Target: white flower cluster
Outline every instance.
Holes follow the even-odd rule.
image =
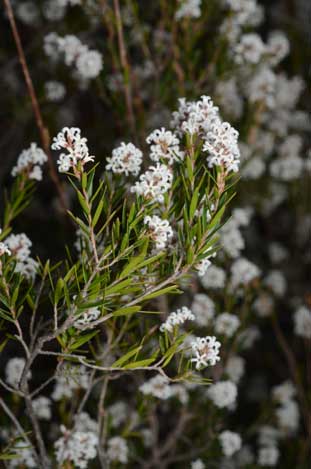
[[[56,459],[59,464],[63,464],[65,462],[71,462],[78,468],[84,469],[88,467],[89,461],[95,458],[97,454],[98,436],[93,432],[86,432],[74,431],[72,432],[68,430],[63,426],[61,426],[61,430],[64,435],[56,441],[54,445]]]
[[[300,177],[303,171],[304,167],[304,161],[299,154],[301,151],[303,144],[301,137],[298,135],[292,135],[287,137],[279,148],[279,156],[271,163],[270,168],[270,173],[274,178],[279,179],[285,181],[290,181],[296,179]]]
[[[164,160],[167,164],[171,165],[176,161],[182,160],[184,156],[184,152],[181,151],[179,147],[179,139],[170,131],[163,128],[154,131],[147,137],[146,141],[150,146],[150,157],[152,161],[158,162]]]
[[[200,279],[201,282],[204,288],[209,289],[220,289],[224,288],[226,280],[226,272],[221,268],[214,265],[211,265],[205,274]]]
[[[201,15],[201,4],[202,0],[178,0],[179,2],[179,6],[175,14],[175,19],[180,20],[184,18],[199,18]]]
[[[179,384],[170,385],[168,378],[159,374],[141,385],[139,389],[145,395],[151,395],[157,398],[162,400],[166,400],[175,396],[181,403],[185,404],[188,400],[188,394],[183,386]]]
[[[131,143],[126,144],[122,142],[119,147],[115,148],[112,152],[112,157],[108,157],[107,160],[106,170],[111,170],[113,173],[120,174],[124,173],[127,177],[129,174],[138,175],[141,168],[143,153]]]
[[[0,257],[4,255],[5,254],[9,256],[11,255],[11,252],[6,243],[2,242],[0,242]],[[1,227],[0,230],[0,236],[2,232],[2,231]]]
[[[162,219],[156,215],[151,216],[146,216],[144,219],[144,224],[148,225],[150,231],[150,235],[154,242],[157,250],[161,250],[165,248],[168,242],[173,236],[173,231],[167,220]]]
[[[66,91],[64,84],[58,81],[47,81],[44,86],[46,97],[48,101],[53,102],[58,102],[62,100],[65,97]]]
[[[150,166],[148,170],[140,176],[139,181],[136,182],[134,186],[131,187],[131,192],[135,193],[144,197],[151,200],[152,202],[156,201],[163,204],[164,198],[164,194],[170,189],[172,185],[173,177],[172,172],[170,168],[163,164],[157,163],[157,166]]]
[[[241,233],[240,228],[248,225],[250,221],[252,215],[252,211],[248,208],[237,208],[233,210],[232,216],[226,224],[221,228],[220,233],[221,236],[220,239],[221,244],[224,250],[231,258],[235,258],[239,257],[240,253],[244,249],[245,245],[244,239]]]
[[[235,453],[240,450],[242,445],[242,441],[240,435],[237,433],[227,430],[220,433],[219,438],[223,453],[226,457],[230,457]]]
[[[225,312],[220,314],[216,317],[215,324],[215,330],[217,334],[223,335],[229,338],[233,336],[239,327],[240,325],[240,321],[238,317],[234,315],[227,312]]]
[[[232,264],[231,269],[231,284],[233,288],[234,288],[240,285],[247,285],[250,283],[260,275],[260,271],[258,267],[253,263],[244,258],[239,258]]]
[[[220,381],[214,384],[210,385],[207,391],[207,397],[212,400],[216,407],[221,408],[230,408],[235,403],[237,396],[237,388],[236,384],[228,380],[226,381]]]
[[[20,274],[29,280],[33,280],[36,274],[38,266],[38,263],[30,256],[32,243],[25,233],[15,235],[11,234],[5,239],[5,243],[10,251],[12,256],[14,256],[16,261],[15,272]]]
[[[206,467],[202,460],[200,459],[198,459],[194,461],[191,464],[191,469],[206,469]]]
[[[85,367],[81,366],[77,366],[73,367],[71,366],[69,370],[64,370],[64,373],[56,377],[56,383],[53,391],[50,397],[55,401],[59,401],[65,398],[69,399],[73,396],[73,392],[81,388],[86,390],[89,386],[89,376],[87,372]]]
[[[64,149],[69,153],[62,153],[57,161],[59,172],[66,172],[70,170],[70,168],[76,168],[79,162],[83,167],[86,163],[94,161],[94,156],[90,156],[86,138],[81,136],[81,131],[79,128],[71,127],[64,127],[61,132],[58,133],[56,137],[53,138],[53,142],[51,146],[52,150],[59,150]]]
[[[258,453],[258,461],[257,461],[260,466],[266,466],[271,467],[276,466],[280,455],[278,447],[278,440],[281,436],[279,430],[275,428],[268,425],[262,425],[259,430],[259,435],[258,442],[260,447]]]
[[[242,36],[239,43],[235,46],[232,53],[235,61],[238,65],[245,64],[252,64],[254,65],[259,63],[263,56],[266,51],[265,45],[259,35],[255,33],[247,33]]]
[[[49,421],[51,419],[52,415],[51,407],[52,403],[50,399],[45,396],[38,396],[37,398],[33,399],[32,404],[33,406],[33,410],[36,416],[40,419]]]
[[[243,108],[243,100],[237,86],[237,80],[233,77],[228,80],[224,81],[219,81],[216,86],[216,92],[217,102],[225,113],[236,119],[242,116]]]
[[[191,362],[196,364],[196,369],[200,369],[209,366],[213,366],[220,360],[219,351],[221,344],[219,341],[217,341],[215,336],[208,336],[204,337],[196,337],[194,341],[191,344],[193,358],[191,358]]]
[[[219,120],[219,111],[218,107],[214,106],[212,99],[208,96],[202,95],[199,101],[188,101],[184,98],[180,98],[179,101],[178,110],[172,113],[171,127],[175,129],[178,135],[182,136],[184,133],[188,133],[192,135],[197,134],[204,138],[204,136],[210,129],[212,124]]]
[[[263,10],[261,6],[257,4],[257,0],[223,0],[225,4],[228,8],[230,12],[230,17],[233,17],[234,23],[238,26],[257,26],[261,22],[263,15]]]
[[[124,438],[117,436],[116,436],[109,439],[107,445],[108,446],[107,451],[107,456],[110,461],[117,462],[124,464],[128,464],[128,448],[126,440]]]
[[[191,310],[187,307],[183,306],[183,307],[179,309],[175,312],[170,313],[168,317],[164,323],[160,326],[160,331],[162,332],[166,331],[171,332],[173,332],[175,326],[178,326],[184,323],[185,321],[189,320],[193,320],[196,318],[195,317]]]
[[[238,132],[227,122],[222,122],[219,115],[218,107],[214,106],[213,102],[209,96],[201,96],[201,99],[195,102],[187,101],[183,98],[179,100],[179,104],[178,111],[173,113],[173,119],[171,123],[178,133],[187,133],[199,135],[204,140],[203,151],[208,153],[207,161],[209,167],[216,166],[222,166],[228,171],[238,171],[240,158],[240,154],[238,144]]]
[[[201,327],[205,327],[209,325],[213,318],[215,313],[215,305],[213,301],[206,294],[202,293],[198,293],[194,295],[194,296],[191,308],[195,318],[195,322]]]
[[[85,81],[96,78],[100,73],[103,67],[103,60],[102,56],[98,51],[89,49],[86,45],[82,44],[78,37],[71,35],[67,35],[63,37],[58,36],[56,33],[49,33],[44,40],[44,49],[46,54],[54,60],[58,60],[62,55],[66,65],[75,67],[74,72],[78,79]]]
[[[235,355],[228,358],[225,369],[225,371],[228,376],[230,380],[237,384],[240,381],[244,374],[245,368],[245,359],[239,356]]]
[[[268,67],[262,66],[256,74],[252,78],[247,84],[247,90],[246,94],[249,99],[250,103],[264,103],[267,108],[273,108],[275,105],[275,95],[277,83],[277,77],[275,73]]]
[[[238,145],[238,139],[239,133],[227,122],[216,121],[206,135],[205,142],[203,146],[203,151],[209,152],[208,163],[208,167],[219,166],[223,166],[228,171],[238,172],[239,168],[240,158],[240,153]]]
[[[212,264],[208,257],[207,257],[195,265],[195,270],[196,268],[199,277],[203,277],[206,273],[209,268]]]
[[[47,161],[47,157],[43,150],[38,147],[36,143],[31,143],[30,147],[22,151],[18,158],[17,165],[13,168],[11,173],[13,177],[17,176],[19,174],[26,174],[29,179],[40,181],[42,180],[42,171],[41,166]]]
[[[274,304],[274,302],[272,296],[265,292],[264,292],[259,294],[259,295],[256,299],[253,304],[253,308],[257,315],[262,318],[270,316],[273,310]]]
[[[99,309],[95,307],[94,307],[87,310],[83,313],[79,314],[79,318],[75,321],[74,326],[78,327],[78,328],[82,326],[88,326],[88,328],[92,328],[93,327],[92,323],[93,323],[99,318],[100,314],[101,314]]]
[[[9,462],[9,468],[18,468],[23,467],[36,469],[38,467],[36,459],[35,459],[33,450],[29,446],[27,442],[20,440],[18,440],[11,449],[16,453],[16,457]]]
[[[268,274],[264,279],[264,283],[276,296],[280,297],[284,296],[285,293],[287,288],[287,282],[285,277],[283,273],[279,270],[273,270],[268,273]]]
[[[24,358],[23,358],[16,357],[9,360],[6,366],[5,372],[6,380],[7,383],[14,388],[18,388],[21,377],[26,363]],[[27,375],[27,379],[31,379],[31,371],[29,371]]]
[[[307,339],[311,339],[311,309],[305,306],[300,306],[296,311],[294,317],[294,330],[295,334],[302,337]]]

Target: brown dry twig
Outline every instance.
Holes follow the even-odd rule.
[[[67,209],[65,197],[60,180],[54,166],[50,148],[50,138],[48,129],[45,125],[42,116],[35,90],[30,74],[20,36],[15,20],[13,11],[10,0],[4,0],[5,7],[12,31],[18,54],[19,60],[21,65],[32,106],[36,122],[40,135],[43,148],[48,158],[49,171],[51,179],[55,185],[63,211],[66,213]]]

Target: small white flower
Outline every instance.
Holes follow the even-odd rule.
[[[246,285],[250,283],[260,275],[260,270],[256,265],[244,258],[240,258],[233,263],[231,267],[231,273],[232,277],[231,280],[233,288],[234,288],[240,285]]]
[[[272,297],[272,296],[267,293],[263,292],[264,293],[260,293],[256,300],[254,301],[253,306],[254,311],[256,312],[258,316],[263,318],[271,315],[274,307],[274,301]]]
[[[198,293],[194,295],[193,302],[191,308],[193,312],[195,317],[195,321],[199,326],[204,327],[208,326],[213,318],[215,313],[215,304],[206,294],[202,293]]]
[[[87,139],[81,136],[81,130],[78,128],[70,127],[64,127],[61,132],[58,133],[57,136],[53,138],[53,142],[51,146],[52,150],[59,150],[64,149],[69,153],[65,154],[61,154],[57,163],[59,166],[59,171],[61,172],[68,171],[71,167],[75,168],[79,161],[83,167],[86,163],[94,161],[94,156],[89,156],[89,150],[87,144]]]
[[[59,401],[65,398],[69,399],[73,396],[73,392],[78,389],[87,389],[89,385],[89,376],[87,372],[85,367],[81,366],[75,366],[63,370],[63,374],[57,377],[55,386],[53,391],[50,397],[55,401]]]
[[[280,403],[285,403],[290,400],[294,397],[296,393],[296,389],[291,381],[286,381],[281,384],[272,388],[272,395],[275,400]]]
[[[258,464],[261,466],[267,466],[271,467],[276,466],[277,463],[279,458],[279,451],[277,447],[275,446],[266,446],[268,447],[263,447],[259,449],[258,456]]]
[[[9,360],[6,366],[5,373],[6,378],[6,382],[11,386],[15,388],[17,388],[19,384],[26,363],[24,358],[23,358],[16,357]],[[30,370],[27,374],[27,380],[31,379],[31,372]]]
[[[79,318],[75,321],[74,325],[77,327],[82,326],[86,326],[86,325],[90,328],[92,328],[92,323],[96,321],[99,317],[100,315],[100,311],[98,308],[94,307],[85,311],[83,314],[79,315]]]
[[[23,467],[36,469],[38,467],[32,447],[31,449],[28,444],[24,441],[18,440],[11,449],[17,454],[17,457],[11,460],[9,467],[12,468],[18,468]]]
[[[242,441],[240,435],[237,433],[227,430],[220,433],[219,438],[223,453],[226,457],[230,457],[235,453],[240,450],[242,445]]]
[[[94,50],[83,50],[79,55],[76,61],[76,67],[79,75],[84,79],[92,79],[97,77],[100,73],[103,67],[103,62],[102,55],[98,51]]]
[[[108,447],[107,452],[107,456],[109,460],[122,463],[122,464],[126,464],[128,461],[128,448],[126,440],[124,438],[117,436],[116,436],[109,439],[107,445]]]
[[[281,271],[277,270],[273,270],[266,276],[264,280],[264,284],[270,288],[276,296],[280,297],[284,296],[287,287],[287,283],[283,273]]]
[[[179,145],[179,140],[172,132],[165,129],[166,128],[162,128],[153,131],[147,138],[146,141],[150,146],[151,144],[150,150],[151,148],[150,156],[151,160],[158,162],[162,160],[162,158],[166,162],[171,165],[176,161],[180,161],[184,157],[184,153],[180,150]]]
[[[178,0],[179,2],[179,6],[175,14],[175,19],[180,20],[184,18],[199,18],[201,15],[201,4],[202,0]]]
[[[281,434],[280,430],[269,425],[263,425],[259,427],[258,444],[262,446],[276,446],[279,439],[280,439],[281,435]]]
[[[110,170],[114,173],[120,174],[124,173],[127,177],[129,174],[138,175],[142,162],[143,153],[131,143],[126,144],[122,142],[119,147],[118,147],[112,151],[112,157],[108,157],[107,160],[106,170]]]
[[[240,161],[240,152],[238,144],[238,139],[239,133],[227,122],[222,122],[219,120],[212,124],[210,129],[205,136],[205,142],[202,149],[209,154],[207,158],[208,165],[209,167],[218,166],[223,166],[228,171],[238,172]]]
[[[3,242],[0,242],[0,257],[4,255],[5,254],[9,256],[11,255],[11,252],[7,245]],[[0,232],[1,234],[1,229]]]
[[[168,379],[163,376],[159,374],[154,377],[140,386],[139,388],[142,393],[146,395],[151,395],[160,399],[166,400],[172,396],[172,391]]]
[[[198,276],[201,277],[203,277],[204,276],[211,265],[212,264],[208,257],[204,259],[200,261],[200,262],[196,264],[195,268],[198,272]]]
[[[164,249],[169,241],[173,236],[173,230],[169,224],[168,220],[164,220],[156,215],[152,216],[146,216],[144,219],[144,223],[149,227],[151,237],[155,243],[157,251]]]
[[[307,339],[311,339],[311,311],[308,307],[304,306],[300,306],[297,310],[294,315],[294,330],[295,334],[305,338]]]
[[[160,331],[162,332],[166,331],[171,332],[173,332],[175,326],[182,325],[185,321],[190,320],[194,320],[195,316],[194,315],[190,309],[184,306],[180,309],[176,309],[178,310],[175,312],[170,313],[170,314],[166,320],[160,327]]]
[[[274,66],[281,62],[288,54],[290,50],[290,44],[288,39],[284,33],[280,31],[273,31],[269,36],[267,44],[267,52],[270,56],[269,59],[269,63]]]
[[[52,403],[50,399],[45,396],[38,396],[37,398],[33,399],[32,403],[34,412],[39,419],[48,420],[50,420],[52,415],[51,407]]]
[[[72,432],[68,430],[63,426],[61,426],[61,430],[64,435],[56,441],[54,445],[56,458],[58,463],[62,464],[67,461],[71,462],[78,468],[85,469],[88,467],[89,461],[95,458],[97,454],[98,436],[93,432],[86,432],[74,431]]]
[[[239,43],[234,47],[233,53],[234,59],[237,64],[258,64],[266,50],[265,46],[259,35],[255,33],[249,33],[242,36]]]
[[[215,329],[216,333],[224,335],[227,337],[232,337],[235,333],[239,327],[240,323],[240,321],[237,316],[231,314],[226,312],[224,312],[217,316],[215,322]]]
[[[198,459],[192,462],[191,463],[191,469],[205,469],[206,467],[202,460],[200,459]]]
[[[245,361],[242,357],[236,356],[230,356],[228,360],[225,369],[226,374],[227,374],[231,381],[232,381],[237,384],[243,376],[245,369]]]
[[[172,184],[173,176],[171,170],[167,166],[158,162],[156,166],[150,166],[148,170],[140,176],[139,181],[135,183],[135,185],[131,187],[131,191],[148,199],[162,203],[164,200],[164,194],[171,188]]]
[[[22,274],[25,278],[29,280],[33,280],[37,272],[38,264],[35,260],[30,257],[31,252],[30,250],[32,243],[28,237],[24,233],[16,235],[12,234],[5,239],[5,243],[8,247],[10,251],[12,256],[16,258],[15,272]]]
[[[196,369],[200,369],[209,366],[213,366],[220,360],[219,351],[221,344],[214,336],[208,336],[204,337],[196,337],[194,341],[191,344],[193,358],[191,358],[191,362],[196,364]]]
[[[45,83],[44,87],[47,100],[53,102],[57,102],[61,101],[64,97],[66,93],[66,89],[62,82],[55,81],[49,81]]]
[[[204,288],[209,289],[220,289],[224,288],[226,280],[226,275],[225,271],[221,268],[214,265],[211,265],[205,274],[200,279],[201,282]]]
[[[299,427],[299,419],[300,417],[298,404],[292,400],[288,400],[280,405],[276,410],[276,415],[278,423],[279,428],[285,432],[285,434],[290,435],[296,433]]]
[[[235,403],[237,396],[237,388],[236,384],[228,380],[226,381],[220,381],[214,384],[210,385],[207,390],[207,394],[208,398],[212,400],[216,407],[221,408],[229,408]]]
[[[108,407],[107,410],[110,420],[111,425],[114,429],[115,428],[119,427],[128,417],[128,409],[126,403],[122,401],[118,401]]]
[[[27,175],[29,179],[38,180],[38,181],[42,180],[42,171],[41,166],[47,161],[47,157],[43,150],[38,147],[36,143],[32,143],[28,149],[22,151],[18,158],[17,165],[13,168],[11,173],[13,177],[17,176],[19,174],[23,173]]]

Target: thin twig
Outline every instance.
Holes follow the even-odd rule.
[[[114,8],[116,23],[119,49],[121,66],[122,66],[123,70],[124,89],[127,111],[127,116],[129,125],[134,137],[135,135],[136,128],[133,105],[130,68],[127,56],[123,33],[122,20],[120,10],[119,0],[114,0]]]
[[[23,72],[26,84],[30,98],[36,122],[40,135],[43,148],[48,158],[49,171],[51,179],[55,185],[60,201],[62,208],[65,214],[67,210],[65,197],[60,180],[54,166],[52,156],[50,150],[50,138],[48,129],[45,125],[42,116],[35,90],[30,74],[21,40],[15,20],[13,11],[10,0],[4,0],[5,6],[15,42],[20,62]]]
[[[0,404],[4,411],[14,424],[21,437],[23,438],[26,443],[32,450],[36,460],[39,464],[39,457],[34,447],[23,428],[22,428],[20,424],[14,415],[10,410],[2,398],[0,398]]]

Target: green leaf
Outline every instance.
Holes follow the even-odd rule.
[[[155,361],[155,358],[148,358],[150,359],[146,359],[138,361],[133,362],[128,364],[123,367],[125,369],[129,369],[143,367],[149,366],[151,364]]]
[[[122,281],[117,283],[118,284],[113,284],[109,286],[105,289],[104,296],[108,296],[119,292],[121,291],[131,284],[134,281],[130,278],[129,278]]]
[[[61,278],[59,278],[56,284],[56,286],[54,296],[54,304],[57,305],[61,297],[62,291],[64,287],[64,280]]]
[[[200,188],[198,186],[194,191],[191,202],[190,206],[189,215],[190,220],[192,220],[194,216],[195,212],[197,208],[199,192]]]
[[[82,336],[76,341],[72,344],[70,346],[70,350],[75,350],[77,349],[89,341],[96,335],[99,333],[99,330],[96,330]]]
[[[122,316],[136,313],[140,311],[141,310],[141,306],[139,305],[135,306],[132,306],[121,308],[113,312],[113,316]]]
[[[141,350],[142,346],[140,344],[137,348],[136,346],[135,348],[128,352],[113,363],[111,366],[113,369],[113,367],[117,368],[122,367],[124,363],[125,363],[131,358],[137,354]]]
[[[94,229],[99,219],[103,209],[104,204],[104,200],[102,199],[101,198],[96,209],[95,213],[93,217],[92,224],[92,226]]]
[[[143,299],[146,301],[168,293],[173,293],[177,294],[178,293],[182,293],[177,287],[176,285],[171,285],[171,286],[161,289],[146,295]]]

